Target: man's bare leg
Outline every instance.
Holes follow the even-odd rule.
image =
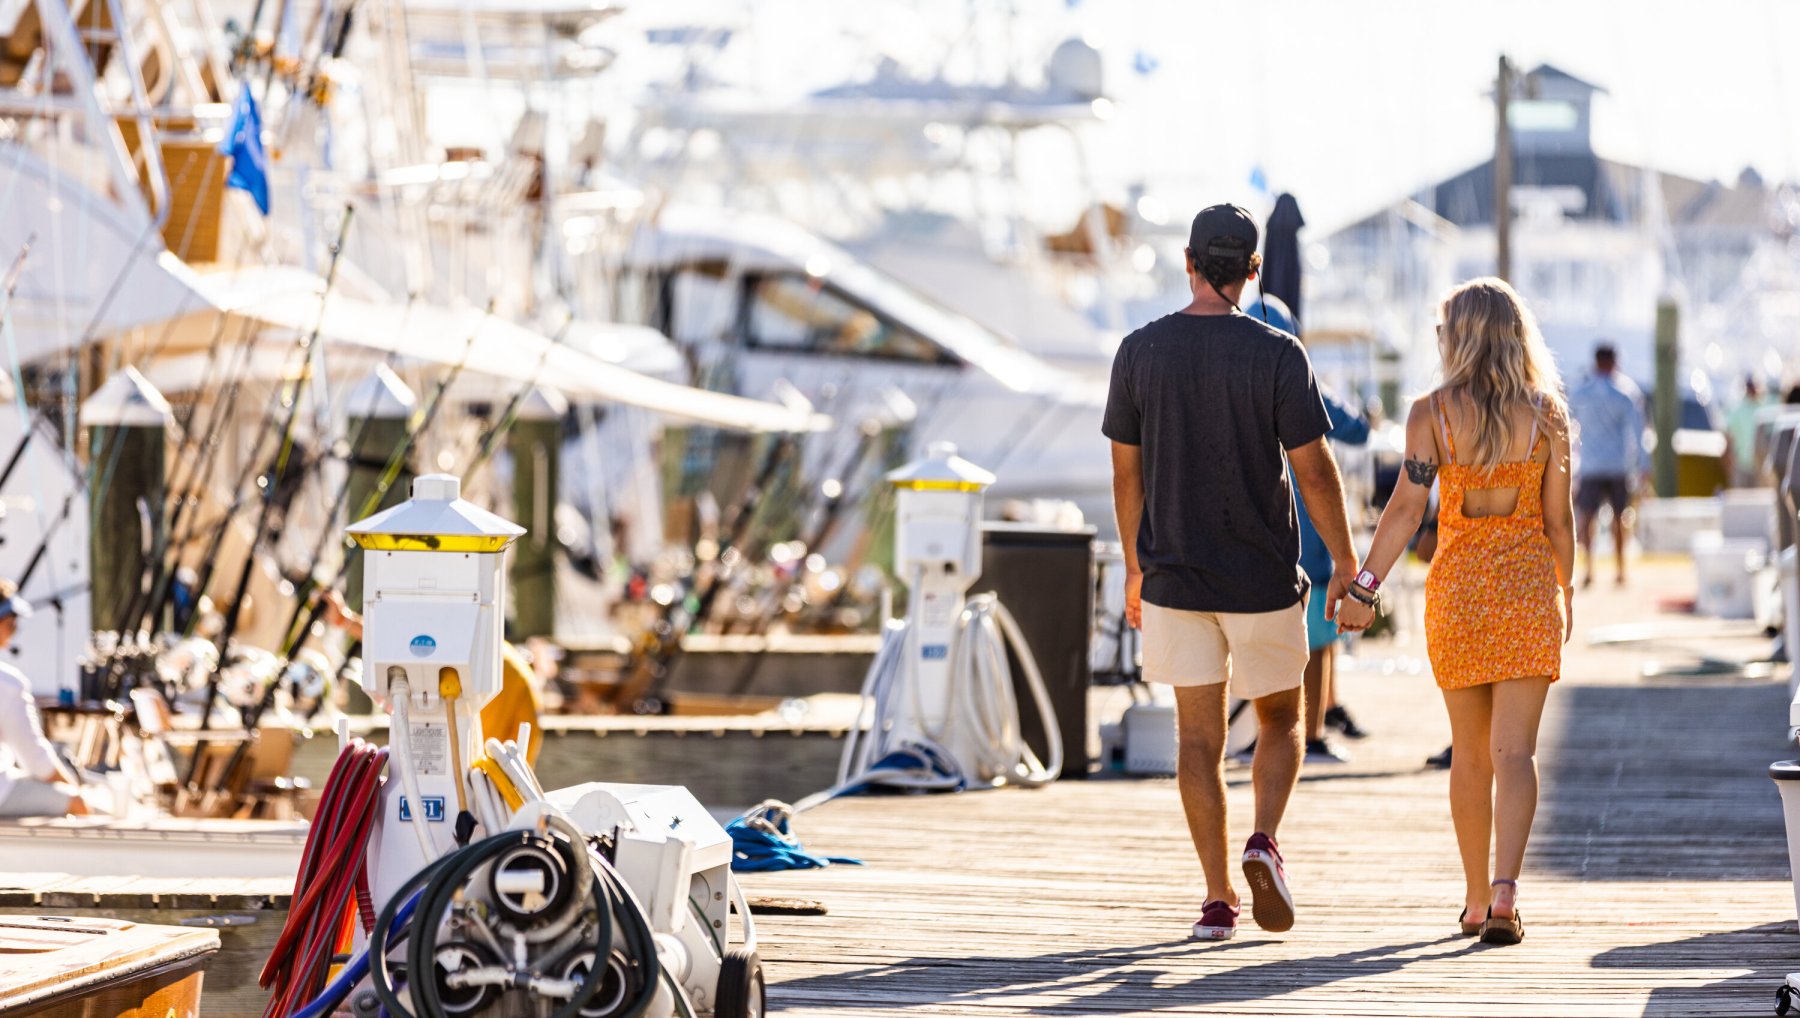
[[[1634,515],[1631,508],[1628,504],[1623,510],[1615,511],[1612,526],[1617,568],[1616,581],[1619,586],[1625,586],[1627,581],[1627,560],[1626,553],[1629,534],[1629,525]]]
[[[1328,672],[1331,666],[1330,655],[1331,647],[1327,647],[1311,650],[1304,674],[1305,738],[1310,741],[1321,740],[1324,735],[1323,717],[1328,705]]]
[[[1255,802],[1256,831],[1274,838],[1298,778],[1303,755],[1301,719],[1302,705],[1302,689],[1297,687],[1253,700],[1260,726],[1252,767]]]
[[[1227,857],[1228,837],[1223,760],[1226,731],[1226,682],[1201,686],[1175,687],[1178,722],[1178,785],[1191,837],[1205,877],[1206,889],[1204,901],[1223,900],[1235,908],[1240,900],[1231,883]],[[1259,741],[1256,758],[1261,759],[1263,752]]]

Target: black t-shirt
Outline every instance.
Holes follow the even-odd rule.
[[[1236,311],[1227,315],[1170,314],[1126,336],[1116,355],[1102,430],[1113,441],[1142,446],[1145,496],[1137,543],[1146,601],[1169,609],[1242,613],[1277,611],[1298,603],[1306,588],[1298,568],[1299,536],[1283,451],[1310,444],[1329,432],[1330,421],[1304,350],[1293,336]]]

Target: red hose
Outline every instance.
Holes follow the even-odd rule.
[[[311,827],[296,878],[289,915],[260,977],[258,984],[272,993],[264,1018],[285,1018],[317,996],[325,986],[330,960],[349,915],[359,884],[366,886],[365,850],[373,829],[388,751],[355,738],[339,756],[328,779]]]

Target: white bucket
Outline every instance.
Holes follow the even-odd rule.
[[[1770,777],[1774,780],[1782,799],[1790,861],[1790,869],[1795,878],[1794,885],[1796,916],[1800,918],[1800,760],[1774,762],[1769,768]]]

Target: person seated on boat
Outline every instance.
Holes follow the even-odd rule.
[[[14,667],[0,661],[0,818],[81,815],[91,812],[80,794],[58,788],[58,781],[78,786],[78,777],[61,759],[45,735],[27,677]],[[16,584],[0,579],[0,650],[10,643],[22,618],[30,617],[31,605],[17,594]]]
[[[502,688],[479,712],[485,736],[506,740],[515,738],[520,724],[529,724],[531,728],[529,744],[526,748],[527,763],[535,764],[543,742],[539,719],[538,678],[529,659],[511,641],[503,640],[501,645],[502,669]],[[324,594],[326,623],[346,630],[352,638],[360,641],[363,636],[363,617],[348,607],[341,593],[333,588]]]

